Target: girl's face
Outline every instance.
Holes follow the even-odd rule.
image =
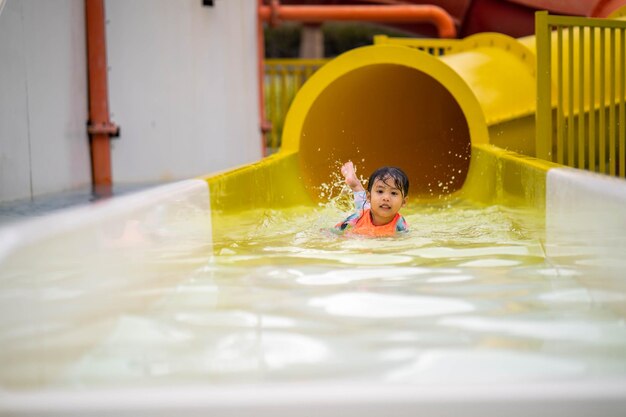
[[[370,203],[373,222],[376,226],[386,224],[393,220],[396,214],[406,203],[406,198],[402,196],[402,191],[395,186],[392,178],[387,177],[375,180],[370,192],[368,192],[367,197]]]

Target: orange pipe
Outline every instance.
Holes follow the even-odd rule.
[[[261,5],[258,12],[260,17],[263,21],[273,22],[277,20],[293,20],[309,22],[322,22],[332,20],[355,21],[390,22],[398,23],[407,22],[429,22],[436,26],[440,37],[445,38],[456,38],[456,28],[452,18],[443,8],[432,5],[386,5],[372,6],[362,5],[340,6],[283,6],[273,2],[270,6]]]
[[[120,129],[109,120],[108,98],[107,67],[105,32],[104,0],[85,0],[86,33],[87,37],[88,82],[89,94],[89,119],[88,132],[90,136],[91,159],[92,165],[92,184],[96,192],[109,193],[112,183],[110,145],[110,135],[116,135]]]

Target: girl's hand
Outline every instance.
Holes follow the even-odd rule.
[[[342,166],[341,171],[342,175],[344,176],[345,182],[351,189],[354,192],[364,191],[364,188],[359,180],[356,175],[356,170],[353,163],[349,161]]]

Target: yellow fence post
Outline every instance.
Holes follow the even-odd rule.
[[[328,61],[327,59],[267,59],[265,62],[265,84],[267,112],[272,125],[272,130],[268,135],[268,141],[267,145],[272,151],[276,151],[280,147],[281,143],[282,130],[286,114],[291,103],[295,95],[302,86],[305,81],[318,69]]]
[[[548,13],[544,11],[540,11],[535,14],[536,41],[537,59],[537,98],[536,121],[535,153],[537,157],[547,160],[551,160],[552,126],[551,66],[551,39],[550,30],[548,22]]]
[[[626,45],[626,22],[619,20],[550,15],[546,12],[537,12],[535,18],[536,30],[537,71],[536,157],[582,169],[586,169],[615,176],[626,177]],[[555,51],[554,93],[556,97],[553,109],[551,60],[553,46]],[[556,45],[551,45],[552,29],[556,30]]]

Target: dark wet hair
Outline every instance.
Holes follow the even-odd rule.
[[[408,195],[409,187],[409,181],[407,175],[400,168],[388,166],[386,166],[378,169],[372,173],[368,181],[368,186],[367,190],[371,193],[372,186],[376,180],[380,180],[389,185],[391,185],[387,183],[387,179],[393,179],[393,185],[401,191],[404,198]]]

